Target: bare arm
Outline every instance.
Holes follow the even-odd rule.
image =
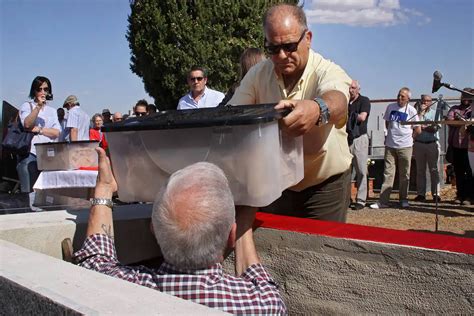
[[[413,137],[415,137],[420,134],[421,134],[422,131],[421,126],[417,126],[413,128]]]
[[[111,199],[114,192],[117,191],[117,184],[111,170],[110,161],[105,152],[102,148],[95,148],[99,156],[99,170],[97,182],[94,194],[94,198],[104,198]],[[112,210],[108,207],[104,205],[91,206],[89,217],[87,232],[87,236],[95,234],[105,234],[113,239],[113,225]]]
[[[42,101],[38,101],[38,102],[37,106],[33,107],[32,110],[29,115],[25,118],[24,122],[24,126],[25,128],[34,132],[32,129],[35,127],[35,122],[39,114],[40,110],[44,107],[44,103],[39,103]]]
[[[75,127],[71,128],[70,133],[70,140],[73,141],[77,141],[78,139],[78,128],[73,128]]]
[[[357,119],[358,122],[363,122],[367,119],[368,113],[366,112],[362,112],[358,114]]]
[[[237,275],[241,275],[249,266],[260,262],[255,246],[252,228],[257,208],[246,206],[236,206],[237,237],[235,248],[235,270]]]
[[[281,119],[281,127],[289,134],[295,136],[299,136],[307,133],[314,127],[320,116],[320,109],[314,100],[301,100],[297,101],[291,100],[281,100],[275,107],[275,109],[281,109],[288,108],[292,110],[285,118]],[[346,122],[347,116],[347,100],[344,94],[335,90],[324,93],[321,98],[326,102],[330,115],[329,123],[333,123],[337,126],[342,126]]]

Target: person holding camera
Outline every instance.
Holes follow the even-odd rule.
[[[18,173],[22,193],[27,193],[32,192],[32,188],[39,175],[37,164],[36,151],[35,144],[40,143],[52,142],[57,141],[59,136],[61,127],[57,117],[57,111],[46,103],[53,99],[51,82],[48,78],[41,76],[37,76],[32,82],[29,96],[31,100],[22,104],[19,110],[19,116],[22,124],[25,129],[35,134],[31,142],[30,151],[24,155],[18,155],[17,159],[18,163],[16,168]]]

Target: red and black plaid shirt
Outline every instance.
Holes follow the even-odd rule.
[[[74,259],[80,266],[131,282],[142,285],[213,308],[219,309],[230,313],[260,315],[278,315],[287,313],[286,307],[281,297],[277,286],[261,264],[255,264],[247,268],[245,272],[238,277],[232,276],[224,273],[221,264],[216,264],[209,268],[197,270],[180,270],[167,263],[163,263],[159,269],[153,269],[142,266],[123,266],[118,261],[113,240],[106,235],[100,234],[95,234],[86,239],[82,248],[74,254]]]

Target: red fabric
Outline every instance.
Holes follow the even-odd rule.
[[[454,252],[469,254],[474,254],[474,239],[462,237],[443,235],[431,233],[408,231],[341,223],[300,218],[257,212],[256,219],[254,226],[312,234],[340,238],[371,241],[390,244],[394,244],[425,248]]]
[[[90,166],[88,167],[79,167],[78,170],[87,170],[96,171],[98,170],[98,166]]]
[[[100,141],[100,147],[101,147],[105,150],[107,150],[108,146],[108,144],[106,140],[105,134],[100,132],[100,130],[98,130],[91,128],[89,131],[89,139],[92,140],[96,140]]]

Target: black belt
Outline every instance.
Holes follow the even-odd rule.
[[[430,144],[438,142],[436,140],[432,141],[423,141],[415,140],[415,142],[426,144]]]

